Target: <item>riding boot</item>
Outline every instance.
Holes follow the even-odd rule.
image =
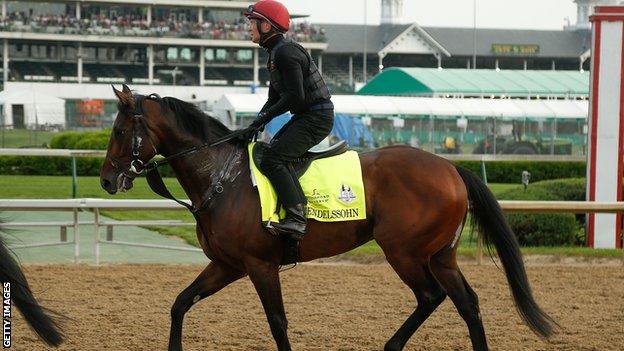
[[[279,234],[287,235],[296,240],[301,240],[305,233],[307,221],[305,214],[306,210],[305,204],[300,203],[293,206],[286,206],[284,207],[286,214],[285,218],[278,223],[274,223],[272,224]]]

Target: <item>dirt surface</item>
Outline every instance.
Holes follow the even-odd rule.
[[[74,319],[65,323],[69,340],[60,350],[166,350],[169,328],[169,310],[174,298],[201,270],[201,266],[171,266],[121,265],[100,267],[80,266],[28,266],[25,270],[38,297],[47,306]],[[560,333],[547,342],[539,339],[524,325],[514,309],[503,273],[493,266],[464,265],[462,270],[480,297],[481,310],[491,350],[622,350],[624,343],[624,271],[621,266],[532,266],[527,269],[537,300],[562,326]],[[415,308],[415,300],[411,292],[387,265],[327,265],[302,265],[281,274],[289,326],[289,335],[294,350],[382,350],[385,342]],[[246,277],[198,304],[186,316],[183,335],[185,350],[276,350],[262,308],[250,282]],[[407,344],[406,350],[471,350],[467,328],[448,298]],[[13,350],[43,350],[47,349],[25,326],[20,316],[13,317]]]

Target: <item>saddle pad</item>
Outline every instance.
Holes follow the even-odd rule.
[[[348,151],[337,156],[314,160],[308,169],[299,179],[301,185],[307,200],[307,218],[325,222],[332,222],[366,219],[366,203],[359,155],[354,151]],[[263,222],[275,222],[284,217],[284,212],[282,208],[280,214],[276,213],[277,203],[277,196],[268,178],[258,169],[253,161],[252,152],[254,143],[250,143],[248,147],[252,182],[257,187],[260,198]]]

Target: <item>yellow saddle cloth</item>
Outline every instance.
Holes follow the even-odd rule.
[[[307,218],[325,222],[333,222],[366,219],[366,203],[360,161],[357,152],[351,150],[336,156],[314,160],[299,180],[307,200]],[[283,208],[276,214],[277,202],[277,196],[268,178],[257,168],[253,159],[252,152],[254,143],[250,143],[248,147],[252,181],[258,190],[262,211],[262,222],[275,222],[284,217]]]

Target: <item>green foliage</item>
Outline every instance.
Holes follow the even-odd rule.
[[[81,133],[77,132],[65,132],[55,135],[50,141],[50,148],[57,149],[66,149],[70,148],[69,145],[73,145],[76,141],[80,139]]]
[[[107,148],[110,136],[107,132],[107,134],[101,133],[97,133],[99,134],[94,134],[86,136],[82,139],[78,141],[74,144],[74,148],[77,149],[104,150],[108,149]]]
[[[71,158],[67,157],[51,157],[29,156],[0,156],[0,174],[5,175],[71,175]],[[77,175],[99,175],[99,170],[101,166],[103,159],[99,158],[76,158]]]
[[[559,201],[586,201],[586,180],[583,178],[575,178],[573,179],[560,179],[544,181],[534,184],[529,184],[529,189],[532,190],[532,188],[538,187],[551,194]]]
[[[492,161],[485,163],[488,182],[499,183],[515,183],[520,184],[522,171],[526,170],[531,173],[531,181],[535,182],[544,180],[568,178],[574,178],[585,177],[586,173],[586,167],[585,162],[564,162],[520,161]],[[478,175],[482,175],[481,165],[481,161],[455,161],[456,164],[469,169]]]
[[[57,149],[80,149],[103,150],[107,149],[111,131],[109,130],[100,130],[102,131],[88,132],[65,132],[54,136],[50,142],[50,147]]]
[[[555,213],[542,214],[512,213],[507,216],[509,223],[522,246],[569,246],[580,245],[584,240],[578,224],[573,214],[553,214]]]
[[[580,221],[584,216],[579,216],[579,222],[574,214],[562,213],[536,214],[520,213],[508,213],[507,218],[513,230],[522,246],[561,246],[580,245],[584,243],[585,238],[580,226]],[[575,201],[584,200],[585,192],[585,179],[559,179],[532,183],[525,192],[522,187],[501,192],[497,198],[501,200],[520,200],[529,201],[533,200],[552,201]]]
[[[67,176],[72,174],[71,157],[54,157],[32,156],[0,156],[0,175],[32,175]],[[104,160],[103,158],[76,158],[77,175],[82,176],[99,176],[100,170]],[[164,177],[176,177],[169,165],[159,167],[160,174]]]

